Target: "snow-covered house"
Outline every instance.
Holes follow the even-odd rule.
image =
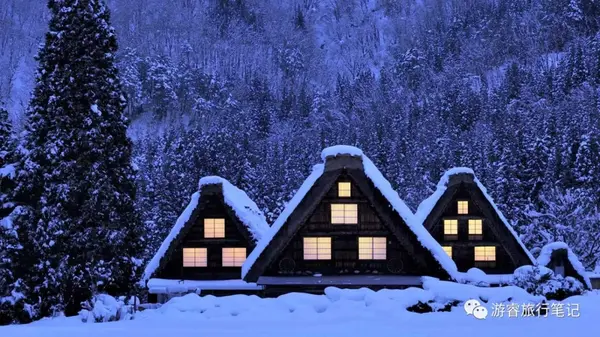
[[[489,274],[512,274],[517,267],[535,264],[535,259],[521,241],[515,231],[496,205],[484,187],[470,168],[455,168],[446,172],[440,180],[434,193],[420,204],[415,215],[417,221],[425,227],[455,262],[459,271],[464,272],[472,268],[478,268]]]
[[[538,264],[553,270],[554,274],[566,277],[570,276],[578,280],[588,289],[592,289],[592,284],[590,278],[583,265],[579,260],[574,252],[570,249],[566,243],[562,242],[553,242],[544,246],[541,250],[537,260]]]
[[[247,256],[269,229],[263,214],[252,200],[242,191],[223,178],[212,176],[199,179],[199,191],[193,194],[189,204],[180,216],[171,231],[147,266],[141,281],[143,286],[147,286],[150,294],[150,301],[162,301],[174,295],[190,292],[213,293],[237,293],[252,292],[262,289],[257,284],[244,282],[241,278],[241,267]]]
[[[333,146],[322,151],[323,164],[317,164],[265,236],[243,264],[242,273],[244,280],[266,287],[266,292],[275,293],[291,291],[319,291],[328,286],[384,288],[391,288],[421,285],[421,277],[426,275],[446,279],[455,279],[456,266],[449,257],[420,223],[415,222],[413,214],[382,174],[360,149],[347,146]]]

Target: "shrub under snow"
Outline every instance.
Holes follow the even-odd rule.
[[[137,298],[133,297],[126,301],[123,296],[117,299],[107,294],[98,294],[90,301],[84,302],[82,305],[83,309],[79,312],[79,316],[84,323],[88,323],[107,322],[133,319],[133,311],[134,301],[140,302]]]
[[[555,275],[552,270],[542,266],[522,266],[515,270],[513,284],[524,289],[528,292],[534,295],[540,295],[545,297],[549,300],[563,300],[568,297],[582,294],[585,290],[583,284],[575,278],[567,276]]]

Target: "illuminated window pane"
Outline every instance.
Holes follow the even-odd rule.
[[[474,247],[474,257],[475,261],[495,261],[496,259],[496,247],[494,246],[483,246],[479,247]]]
[[[338,185],[338,197],[351,197],[351,183],[349,182],[339,182]]]
[[[444,234],[447,235],[458,235],[458,220],[454,219],[447,219],[445,220],[444,221]]]
[[[468,201],[458,201],[458,214],[468,214]]]
[[[304,260],[331,260],[331,237],[303,237],[303,242]]]
[[[358,224],[358,215],[357,204],[331,204],[331,224]]]
[[[207,248],[183,248],[183,267],[207,267]]]
[[[221,218],[208,218],[204,220],[204,238],[225,238],[225,220]]]
[[[448,256],[452,258],[452,246],[442,246],[443,250],[448,254]]]
[[[222,248],[222,266],[227,267],[237,267],[242,266],[246,259],[246,248]]]
[[[471,235],[482,235],[482,220],[480,219],[470,219],[468,222],[468,233]]]
[[[386,251],[387,243],[385,237],[358,237],[359,260],[386,260]]]

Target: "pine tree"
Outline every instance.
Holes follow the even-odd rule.
[[[10,213],[14,207],[14,202],[12,194],[15,182],[14,183],[15,167],[14,162],[16,159],[16,141],[12,129],[12,125],[9,119],[7,110],[0,107],[0,220]]]
[[[17,192],[27,204],[16,216],[17,231],[23,248],[17,256],[16,276],[24,279],[30,291],[27,296],[36,317],[43,317],[61,311],[68,315],[78,313],[81,302],[87,300],[96,292],[126,294],[132,290],[139,264],[141,228],[133,203],[135,197],[134,172],[131,162],[131,143],[126,134],[128,122],[124,116],[125,102],[114,60],[117,44],[114,31],[110,25],[110,14],[102,0],[49,0],[48,6],[52,14],[44,44],[38,55],[39,68],[32,99],[27,113],[28,121],[23,147],[26,151],[18,177]]]

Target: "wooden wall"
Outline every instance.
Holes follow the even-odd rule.
[[[483,200],[474,200],[468,192],[467,185],[461,185],[453,196],[452,194],[449,202],[439,218],[434,220],[434,223],[426,226],[432,235],[438,242],[442,246],[452,246],[452,257],[460,271],[466,271],[471,268],[476,267],[487,273],[496,274],[508,274],[513,273],[518,266],[514,264],[509,254],[501,242],[491,230],[491,226],[505,226],[501,223],[497,223],[494,219],[486,218],[480,207],[482,206]],[[476,263],[474,259],[474,246],[496,246],[496,261],[494,264],[484,263]],[[458,219],[458,235],[454,241],[444,235],[443,219]],[[480,237],[469,237],[468,230],[468,219],[482,219],[482,229],[483,235]],[[458,200],[465,200],[469,202],[469,215],[459,215],[457,204]]]
[[[264,274],[269,276],[286,275],[309,275],[317,273],[324,275],[365,274],[425,275],[424,271],[419,271],[398,240],[382,222],[364,195],[357,188],[348,175],[342,174],[317,207],[306,223],[302,226],[279,256],[268,267]],[[358,260],[358,237],[387,237],[387,243],[386,260]],[[303,237],[331,237],[332,242],[331,246],[332,252],[331,260],[304,260],[303,247]],[[354,203],[358,205],[358,224],[331,224],[331,214],[330,207],[331,203]],[[341,181],[348,181],[352,182],[351,197],[338,198],[337,183]]]
[[[232,216],[232,212],[227,209],[220,194],[216,195],[204,195],[201,197],[198,215],[188,233],[177,245],[167,264],[154,277],[158,278],[175,279],[202,280],[237,279],[241,278],[241,267],[222,267],[222,247],[245,247],[248,256],[255,244],[249,242],[243,234],[241,233],[237,224],[238,220]],[[183,267],[183,247],[190,248],[207,248],[207,267]],[[225,218],[225,238],[204,238],[204,218]]]

